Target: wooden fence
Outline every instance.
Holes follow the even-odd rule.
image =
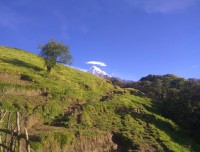
[[[21,130],[20,121],[20,113],[18,112],[14,115],[16,115],[16,121],[12,122],[11,121],[11,116],[13,113],[3,109],[1,110],[0,111],[0,152],[22,152],[22,149],[24,149],[28,152],[34,151],[30,146],[30,141],[32,141],[41,142],[41,138],[37,136],[33,135],[28,135],[28,132],[26,128],[25,127],[23,131]],[[22,140],[24,140],[25,144],[22,144]]]

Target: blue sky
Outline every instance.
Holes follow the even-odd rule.
[[[62,42],[70,47],[70,52],[74,58],[73,62],[73,66],[82,69],[89,69],[92,65],[86,63],[92,61],[99,61],[101,68],[113,76],[117,76],[123,79],[134,80],[139,80],[140,78],[149,74],[166,74],[171,73],[186,78],[194,77],[200,79],[200,0],[0,0],[0,45],[20,48],[37,54],[41,51],[37,49],[39,44],[43,44],[47,43],[49,39],[53,38],[58,41]]]

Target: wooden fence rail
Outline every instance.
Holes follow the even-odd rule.
[[[11,119],[11,112],[9,112],[6,110],[0,110],[0,152],[22,152],[22,148],[29,152],[31,151],[30,145],[30,141],[40,142],[42,141],[41,137],[34,135],[28,135],[28,132],[26,128],[24,128],[24,133],[22,133],[20,123],[20,114],[18,111],[16,114],[16,123],[10,123]],[[22,147],[22,140],[24,140],[26,144],[25,143],[25,147]],[[5,133],[4,140],[2,140],[2,133]],[[3,128],[3,121],[5,125],[5,128]],[[7,119],[5,119],[6,117],[7,114]]]

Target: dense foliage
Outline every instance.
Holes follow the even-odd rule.
[[[200,85],[200,79],[192,78],[187,79],[193,82],[199,83]]]
[[[200,86],[199,84],[192,81],[189,81],[179,77],[172,75],[168,74],[168,75],[161,76],[157,75],[149,75],[146,77],[141,78],[139,82],[126,84],[126,87],[133,87],[145,93],[150,97],[156,98],[155,99],[160,102],[155,103],[156,106],[160,106],[160,109],[163,115],[173,120],[183,127],[186,132],[187,132],[195,138],[200,142]]]
[[[41,49],[41,53],[40,53],[43,58],[44,58],[46,67],[47,67],[47,71],[50,72],[51,72],[51,70],[56,64],[56,62],[67,64],[71,64],[72,56],[70,55],[69,48],[70,47],[66,46],[60,42],[56,42],[56,41],[52,39],[53,40],[51,40],[46,44],[43,46],[38,47]]]
[[[58,152],[65,151],[115,151],[110,149],[117,146],[117,151],[162,151],[186,152],[190,151],[199,152],[200,146],[184,133],[176,123],[162,116],[154,104],[154,100],[147,97],[144,93],[132,88],[121,88],[117,86],[119,79],[115,79],[115,87],[108,80],[94,76],[89,74],[57,63],[49,76],[44,68],[42,58],[36,55],[17,49],[13,49],[5,47],[0,47],[0,107],[13,112],[20,111],[25,123],[32,134],[37,134],[43,138],[42,143],[31,143],[31,148],[38,152],[54,151]],[[121,82],[124,87],[135,84],[131,82]]]

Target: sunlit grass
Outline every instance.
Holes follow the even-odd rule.
[[[190,151],[199,151],[200,147],[181,131],[181,129],[172,121],[161,116],[152,105],[152,101],[139,91],[132,89],[123,89],[118,87],[114,87],[108,80],[96,77],[90,74],[59,64],[53,69],[51,74],[47,74],[42,58],[34,54],[21,50],[4,47],[0,47],[0,106],[16,112],[18,110],[25,115],[33,114],[38,115],[43,123],[52,125],[56,124],[71,130],[70,134],[64,132],[58,135],[43,132],[41,135],[45,137],[46,140],[44,144],[53,143],[56,139],[56,143],[60,140],[61,147],[75,139],[77,133],[87,135],[109,132],[115,133],[118,138],[129,144],[131,148],[147,150],[150,146],[150,149],[160,151],[175,151],[179,152]],[[78,108],[71,113],[65,118],[66,111],[72,107],[75,108],[76,104],[80,104],[82,109]],[[61,122],[54,122],[57,118]],[[35,145],[36,149],[40,146]],[[36,94],[32,96],[31,94]]]

